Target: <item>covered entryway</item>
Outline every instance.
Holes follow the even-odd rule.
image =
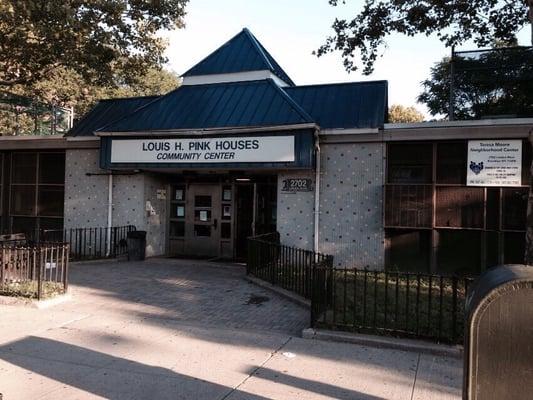
[[[277,175],[269,174],[243,175],[215,174],[209,175],[189,176],[182,174],[169,176],[169,180],[177,182],[170,185],[168,243],[169,255],[183,257],[232,259],[242,259],[246,258],[247,237],[276,230],[277,198]]]

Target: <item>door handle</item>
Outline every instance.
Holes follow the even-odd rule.
[[[218,221],[215,217],[213,224],[215,230],[217,229]]]

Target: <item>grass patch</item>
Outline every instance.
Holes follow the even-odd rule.
[[[368,272],[360,271],[356,273],[351,271],[335,270],[324,298],[322,310],[316,325],[331,329],[344,330],[367,333],[435,339],[443,342],[462,343],[464,328],[464,315],[466,288],[470,280],[465,278],[459,278],[455,281],[450,277],[438,277],[432,278],[398,273]]]
[[[37,298],[38,292],[38,288],[37,281],[25,281],[21,282],[13,282],[0,285],[0,295],[12,296],[13,297]],[[63,283],[55,282],[42,282],[42,299],[51,298],[64,293]]]

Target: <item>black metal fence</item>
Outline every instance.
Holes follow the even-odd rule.
[[[317,266],[314,275],[314,287],[312,299],[312,327],[368,333],[429,339],[445,343],[462,343],[464,331],[464,313],[467,288],[474,278],[402,272],[388,272],[352,269],[341,269]]]
[[[127,253],[127,234],[132,231],[136,231],[136,227],[132,225],[115,227],[77,228],[58,230],[44,230],[41,234],[41,240],[48,242],[65,242],[70,244],[70,260],[77,261],[109,258],[113,258],[123,255]]]
[[[293,247],[282,245],[280,243],[279,233],[275,232],[254,237],[248,239],[248,250],[247,273],[270,283],[291,291],[307,299],[311,299],[312,287],[312,278],[313,268],[315,265],[332,266],[333,261],[333,257],[311,251],[299,249]]]
[[[66,292],[68,288],[69,244],[65,243],[41,243],[37,245],[25,246],[7,245],[0,246],[0,294],[34,298],[39,299]]]

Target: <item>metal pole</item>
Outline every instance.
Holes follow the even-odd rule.
[[[320,196],[320,174],[321,172],[320,155],[321,157],[318,131],[315,131],[315,155],[316,159],[315,178],[315,185],[314,208],[314,252],[317,253],[319,252],[319,218]],[[315,263],[317,260],[315,258]]]
[[[455,48],[453,45],[451,50],[450,69],[450,83],[449,104],[449,121],[453,121],[454,119],[454,71]]]
[[[113,197],[113,175],[110,173],[108,176],[108,204],[107,227],[107,231],[106,236],[107,240],[106,257],[109,257],[111,253],[111,237],[112,219]]]

